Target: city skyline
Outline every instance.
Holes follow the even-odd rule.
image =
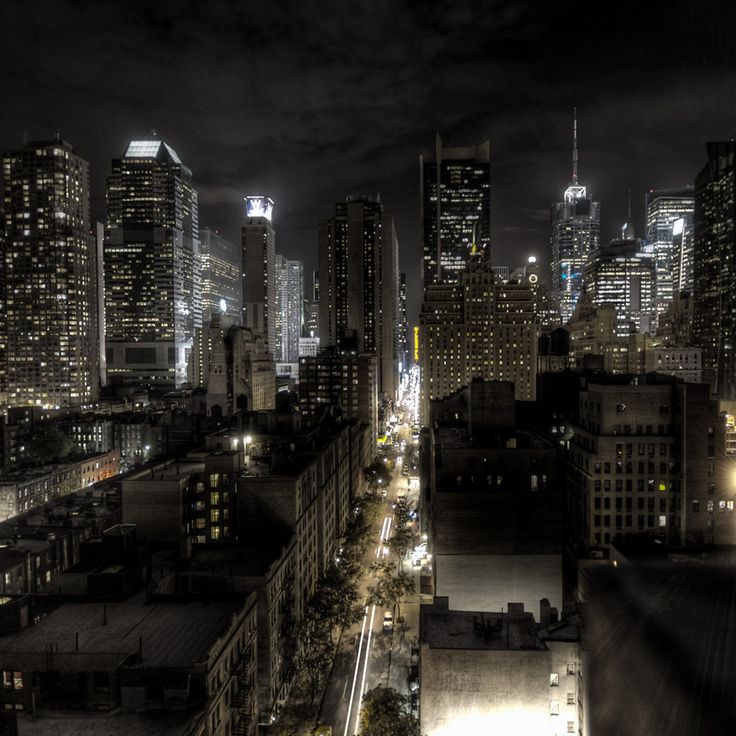
[[[12,113],[0,121],[0,140],[7,149],[59,131],[90,164],[93,220],[104,215],[104,180],[110,160],[132,138],[149,135],[153,127],[189,162],[200,194],[201,222],[237,243],[243,194],[269,190],[279,207],[277,226],[285,256],[305,261],[306,272],[314,269],[317,258],[317,223],[344,194],[380,193],[395,217],[410,294],[410,314],[417,314],[419,267],[416,181],[418,158],[439,132],[448,146],[491,139],[493,245],[500,264],[520,265],[528,253],[548,259],[548,208],[569,180],[569,123],[572,107],[578,107],[581,177],[602,204],[602,243],[615,236],[625,218],[628,189],[632,189],[634,222],[643,226],[645,190],[691,184],[705,157],[704,141],[728,139],[733,131],[734,59],[731,47],[716,42],[734,12],[724,6],[699,15],[682,2],[662,17],[653,9],[618,4],[608,13],[606,26],[591,34],[575,2],[548,8],[524,2],[505,9],[440,4],[426,18],[412,5],[358,7],[360,34],[356,34],[344,13],[328,5],[303,16],[301,10],[194,8],[162,3],[137,13],[123,7],[77,13],[63,3],[53,3],[44,12],[15,6],[3,10],[7,40],[0,53],[10,73],[0,81],[4,99],[17,100]],[[33,55],[23,38],[30,28],[48,53]],[[178,103],[184,93],[189,98],[186,111]]]

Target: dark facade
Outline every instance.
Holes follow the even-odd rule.
[[[736,291],[733,286],[736,275],[736,235],[733,228],[736,205],[736,142],[708,142],[708,162],[698,175],[695,184],[694,284],[693,343],[703,349],[703,368],[715,372],[713,392],[722,398],[736,399]]]

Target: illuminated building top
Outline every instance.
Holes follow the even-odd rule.
[[[246,213],[247,217],[261,217],[266,219],[271,222],[274,204],[272,198],[261,195],[249,195],[244,198],[246,205]]]

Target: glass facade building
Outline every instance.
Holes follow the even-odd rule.
[[[197,257],[199,248],[198,199],[192,180],[192,173],[170,146],[161,140],[130,141],[123,156],[112,163],[112,173],[107,182],[107,221],[104,244],[107,372],[109,383],[116,384],[167,387],[177,386],[188,380],[194,328],[201,326],[201,297],[198,291],[199,279]]]
[[[434,151],[420,154],[420,235],[423,251],[423,287],[440,283],[458,283],[474,247],[490,252],[490,141],[470,147],[444,147],[438,134]]]

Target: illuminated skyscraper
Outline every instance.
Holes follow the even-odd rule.
[[[682,219],[684,224],[687,219],[691,223],[694,209],[694,200],[693,187],[689,186],[682,189],[670,190],[649,190],[646,195],[646,238],[654,253],[657,279],[657,314],[661,315],[672,302],[674,289],[680,287],[673,284],[675,260],[682,254],[675,251],[674,221]],[[680,227],[678,232],[683,233]]]
[[[586,187],[578,183],[577,121],[575,116],[573,139],[573,166],[571,183],[565,191],[563,201],[554,203],[551,210],[551,291],[559,306],[563,324],[570,320],[582,288],[583,271],[588,258],[592,252],[598,248],[600,235],[600,204],[588,197]]]
[[[656,276],[654,256],[651,252],[645,252],[641,239],[615,240],[599,248],[591,255],[585,268],[585,285],[593,304],[600,306],[611,305],[616,309],[616,332],[619,337],[625,337],[634,332],[642,333],[651,332],[656,317]]]
[[[242,249],[208,228],[200,229],[199,247],[199,255],[202,310],[202,320],[204,325],[208,325],[215,314],[226,312],[232,324],[240,326],[242,318],[242,268],[241,263]]]
[[[474,241],[487,250],[490,243],[490,142],[486,141],[478,146],[460,147],[445,147],[437,134],[435,151],[420,154],[420,223],[423,252],[423,287],[438,283],[457,283],[468,262],[470,249]]]
[[[359,196],[337,203],[335,217],[321,222],[319,231],[320,339],[323,346],[341,346],[347,333],[357,337],[357,353],[375,353],[378,359],[378,378],[379,392],[393,399],[398,388],[398,308],[399,294],[398,245],[392,217],[384,213],[380,198]]]
[[[303,262],[290,260],[277,253],[275,270],[277,302],[275,316],[276,347],[275,356],[276,362],[287,363],[297,363],[299,358],[299,340],[302,335],[304,300]]]
[[[246,218],[242,227],[243,305],[243,325],[251,329],[255,335],[263,336],[271,351],[275,351],[276,341],[276,322],[275,317],[277,310],[275,233],[272,222],[274,203],[270,198],[258,195],[245,197]]]
[[[713,372],[714,382],[710,388],[722,399],[736,399],[736,290],[734,286],[736,279],[736,231],[734,227],[734,210],[736,206],[736,141],[707,143],[708,161],[695,180],[694,295],[693,343],[703,349],[703,368]]]
[[[96,244],[90,229],[88,164],[74,153],[73,147],[58,136],[53,141],[31,142],[19,149],[3,152],[4,215],[4,287],[2,339],[5,348],[4,385],[7,405],[74,406],[88,402],[96,398],[98,385],[96,279]]]
[[[199,281],[196,273],[199,235],[197,192],[193,187],[191,170],[184,164],[171,146],[159,139],[131,141],[122,157],[113,161],[107,188],[107,226],[104,246],[107,364],[108,381],[113,384],[154,386],[165,388],[187,382],[194,330],[201,325],[201,306],[195,288]]]

